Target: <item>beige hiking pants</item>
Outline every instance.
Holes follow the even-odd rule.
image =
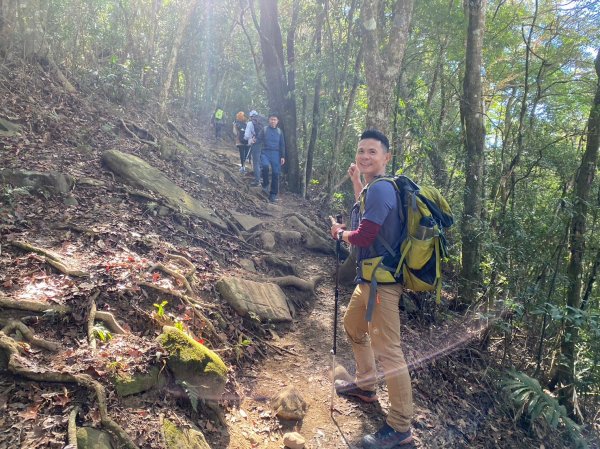
[[[374,391],[377,380],[375,358],[379,361],[384,372],[390,403],[390,407],[387,422],[395,431],[405,432],[410,428],[413,411],[412,389],[410,377],[401,346],[399,302],[402,291],[402,286],[398,284],[390,285],[378,285],[377,289],[378,301],[375,306],[371,324],[364,319],[370,290],[370,284],[358,284],[353,293],[347,310],[344,316],[344,326],[352,346],[356,363],[356,382],[359,387],[365,390]]]

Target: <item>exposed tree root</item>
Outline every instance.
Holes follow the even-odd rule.
[[[71,313],[71,309],[67,306],[54,304],[52,305],[35,301],[19,300],[14,300],[0,296],[0,308],[4,308],[42,313],[53,313],[61,315],[66,315]],[[110,331],[115,334],[128,334],[119,324],[110,312],[100,311],[96,311],[95,318],[105,323]]]
[[[189,278],[190,277],[196,272],[196,268],[194,264],[186,258],[180,255],[172,254],[167,254],[166,257],[170,260],[175,260],[180,262],[188,267],[188,269],[184,274],[185,278]]]
[[[157,140],[150,132],[136,124],[132,122],[127,122],[121,119],[120,119],[119,123],[127,135],[138,142],[147,144],[155,147],[158,146]]]
[[[102,425],[114,435],[125,448],[130,449],[139,449],[133,441],[124,430],[124,429],[111,419],[108,413],[106,401],[106,393],[104,387],[87,374],[73,374],[61,372],[47,371],[40,367],[36,367],[32,369],[26,367],[29,363],[21,358],[19,352],[19,348],[17,344],[11,337],[0,331],[0,348],[4,349],[8,357],[8,367],[9,371],[16,375],[24,377],[31,380],[42,382],[73,383],[83,386],[95,392],[98,404]]]
[[[6,335],[10,335],[13,331],[18,330],[23,336],[29,342],[34,345],[50,351],[55,352],[60,349],[60,345],[56,343],[45,340],[38,337],[23,323],[19,321],[14,320],[8,322],[1,331]]]
[[[37,312],[41,313],[50,312],[62,315],[71,313],[71,309],[67,306],[55,304],[52,305],[35,301],[21,300],[15,300],[0,296],[0,308],[4,308]]]
[[[150,268],[147,272],[151,273],[156,270],[162,271],[170,275],[182,283],[189,294],[193,294],[193,291],[188,281],[185,276],[178,271],[174,269],[169,268],[161,263],[157,263]]]
[[[122,327],[120,325],[115,318],[114,315],[109,312],[103,311],[98,311],[98,309],[95,313],[95,318],[103,322],[110,331],[114,334],[127,334],[128,332]]]
[[[87,323],[87,333],[88,341],[92,354],[95,355],[97,347],[96,344],[96,339],[94,333],[94,326],[97,308],[95,298],[91,299],[90,309],[88,314]]]
[[[68,433],[67,431],[68,439],[68,443],[73,449],[78,449],[77,438],[77,434],[76,419],[79,409],[76,405],[70,413],[68,423]]]
[[[27,242],[14,240],[10,242],[11,245],[22,249],[26,251],[38,254],[44,257],[44,261],[66,275],[78,277],[88,277],[89,274],[80,270],[71,267],[62,259],[60,255],[52,251],[34,246]]]
[[[260,281],[266,282],[270,282],[278,285],[281,287],[294,287],[301,290],[308,291],[314,294],[316,286],[323,278],[322,276],[317,276],[308,281],[302,279],[298,277],[289,275],[291,276],[287,276],[268,278],[264,278]]]

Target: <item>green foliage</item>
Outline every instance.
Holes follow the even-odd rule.
[[[580,428],[574,421],[569,418],[565,407],[559,404],[558,400],[543,391],[538,381],[521,372],[510,370],[505,378],[501,383],[513,403],[516,407],[514,420],[516,421],[525,416],[529,419],[530,427],[540,426],[543,424],[548,426],[552,429],[557,429],[560,424],[577,449],[583,449],[588,447],[580,432]]]
[[[103,343],[108,341],[112,339],[112,335],[110,331],[103,326],[103,325],[98,323],[94,325],[92,329],[93,335],[97,338]]]
[[[165,300],[160,303],[161,304],[154,303],[153,306],[157,309],[156,311],[156,315],[161,318],[164,317],[165,313],[165,307],[168,303],[169,302]]]
[[[199,396],[195,388],[190,385],[186,382],[177,380],[176,383],[180,385],[183,389],[187,395],[190,401],[191,406],[195,412],[198,412]]]

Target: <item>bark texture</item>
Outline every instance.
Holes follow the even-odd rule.
[[[364,0],[361,9],[361,20],[363,28],[364,58],[368,103],[366,123],[368,128],[373,127],[389,135],[391,119],[394,108],[394,87],[402,66],[402,62],[407,44],[414,3],[414,0],[396,0],[393,5],[391,17],[384,13],[385,2],[378,0]],[[389,26],[386,25],[389,20]]]
[[[463,95],[461,99],[461,114],[466,152],[465,171],[466,183],[464,197],[464,214],[462,222],[462,260],[461,283],[459,293],[462,302],[468,304],[472,303],[476,297],[478,288],[480,284],[481,234],[480,229],[482,214],[483,180],[485,133],[483,109],[481,72],[482,66],[482,51],[485,20],[486,0],[469,0],[467,6],[468,22],[465,73],[463,84]]]

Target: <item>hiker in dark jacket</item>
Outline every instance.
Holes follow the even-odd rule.
[[[364,449],[390,449],[412,442],[411,423],[413,412],[411,380],[401,345],[399,303],[403,285],[394,282],[374,284],[368,283],[371,278],[366,272],[369,268],[368,259],[383,255],[382,263],[387,266],[397,267],[400,252],[402,224],[399,212],[400,203],[393,184],[389,182],[376,182],[369,187],[370,183],[385,174],[386,166],[391,158],[388,138],[378,130],[367,130],[361,135],[354,163],[350,166],[348,173],[352,181],[356,199],[358,204],[364,199],[364,211],[355,205],[351,220],[353,230],[346,230],[346,224],[332,224],[331,231],[332,238],[350,243],[358,249],[358,268],[357,283],[344,317],[344,326],[353,350],[356,364],[356,375],[354,383],[339,379],[334,382],[337,394],[355,397],[366,402],[377,402],[376,390],[377,374],[375,359],[379,360],[384,373],[388,391],[390,406],[386,422],[383,427],[373,434],[366,435],[362,441]],[[389,242],[390,252],[380,241]],[[365,185],[360,181],[363,174]]]
[[[235,139],[235,144],[238,149],[240,157],[240,173],[244,174],[246,171],[245,165],[248,154],[249,148],[248,142],[244,136],[248,121],[243,111],[239,111],[236,115],[236,119],[233,123],[233,132]]]
[[[264,128],[263,145],[261,153],[262,177],[262,187],[264,192],[269,194],[269,201],[273,203],[277,201],[277,196],[279,192],[279,179],[281,171],[281,167],[285,162],[285,145],[283,133],[277,126],[278,122],[278,118],[276,114],[269,114],[269,125]],[[271,171],[270,191],[269,189],[269,167]]]
[[[254,173],[254,181],[250,184],[252,187],[256,187],[260,185],[261,157],[262,140],[260,140],[261,134],[259,121],[260,116],[255,109],[249,112],[250,121],[247,124],[245,131],[244,138],[247,140],[249,147],[251,161]]]

